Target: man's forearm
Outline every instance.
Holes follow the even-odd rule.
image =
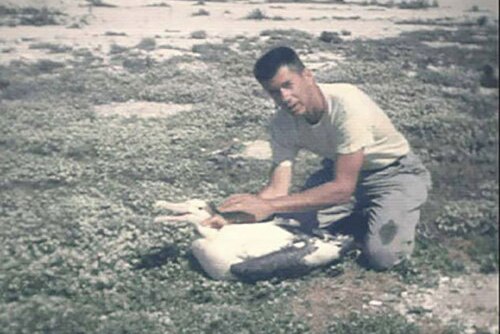
[[[256,195],[262,199],[271,199],[288,195],[289,190],[291,182],[292,174],[292,169],[291,164],[285,162],[280,165],[273,165],[270,174],[269,183]]]
[[[322,209],[337,204],[345,203],[349,201],[354,191],[353,187],[333,181],[321,185],[317,187],[309,189],[299,193],[266,199],[266,200],[273,208],[274,213],[297,212],[302,212]]]
[[[288,195],[288,193],[282,190],[281,191],[272,187],[269,186],[265,186],[257,195],[258,197],[268,200],[268,199],[272,199]]]

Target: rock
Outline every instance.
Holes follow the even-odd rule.
[[[383,302],[381,301],[375,300],[371,300],[369,303],[370,306],[375,307],[379,307],[383,305]]]
[[[385,293],[381,298],[383,302],[395,302],[399,299],[397,295],[389,293]]]
[[[442,276],[444,277],[440,277],[439,283],[442,284],[440,283],[446,284],[444,283],[448,283],[450,282],[450,278],[446,276]]]

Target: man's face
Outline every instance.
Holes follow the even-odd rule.
[[[272,98],[277,105],[289,111],[292,115],[297,116],[301,115],[305,116],[307,113],[312,111],[311,101],[313,82],[313,78],[312,74],[309,70],[305,69],[300,74],[286,66],[281,66],[274,77],[267,81],[262,83],[262,85]]]

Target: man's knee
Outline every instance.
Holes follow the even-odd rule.
[[[403,260],[410,257],[414,248],[416,226],[419,220],[419,210],[413,210],[409,212],[389,213],[374,215],[380,219],[372,219],[368,232],[365,237],[363,251],[369,266],[378,270],[384,270],[389,269]],[[389,217],[397,217],[390,220]],[[399,218],[403,215],[404,219]]]
[[[385,270],[389,269],[398,264],[402,261],[409,258],[413,251],[413,245],[410,245],[408,241],[408,244],[398,248],[392,247],[383,247],[372,245],[365,245],[363,251],[363,255],[369,267],[376,270]]]

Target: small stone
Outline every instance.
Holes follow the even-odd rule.
[[[450,282],[450,278],[446,276],[442,276],[444,277],[440,277],[440,283],[446,283]]]
[[[399,299],[398,296],[395,295],[390,293],[386,293],[381,297],[382,301],[389,302],[394,302],[398,300]]]
[[[375,307],[379,307],[383,305],[383,302],[376,300],[371,300],[369,303],[369,305]]]

